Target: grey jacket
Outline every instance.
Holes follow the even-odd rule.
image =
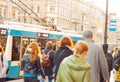
[[[92,40],[93,39],[87,39],[83,40],[86,41],[88,43],[89,47],[89,51],[87,56],[86,57],[87,62],[88,61],[91,66],[91,82],[100,82],[100,69],[101,69],[103,76],[105,80],[109,80],[109,75],[107,61],[105,57],[104,52],[102,48],[103,47],[99,47],[101,46],[95,44]]]

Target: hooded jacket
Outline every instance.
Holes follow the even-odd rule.
[[[56,80],[56,82],[90,82],[90,65],[83,59],[81,59],[73,55],[72,55],[68,57],[63,60],[59,68]]]

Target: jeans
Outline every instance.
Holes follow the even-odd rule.
[[[37,82],[37,78],[24,78],[24,82]]]
[[[5,78],[0,78],[0,82],[5,82]]]
[[[47,76],[48,80],[48,82],[52,82],[52,79],[50,77],[52,76]],[[40,79],[40,82],[44,82],[44,80],[42,76]]]

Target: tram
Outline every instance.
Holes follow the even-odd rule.
[[[62,36],[67,35],[71,37],[74,42],[79,41],[77,40],[82,40],[82,36],[81,38],[80,35],[76,35],[76,34],[73,35],[69,33],[59,32],[55,31],[51,31],[43,29],[44,27],[45,29],[45,27],[37,25],[24,24],[18,23],[7,23],[3,24],[0,24],[0,45],[2,45],[5,51],[5,54],[8,60],[9,71],[6,77],[9,78],[17,79],[18,78],[22,75],[21,62],[23,55],[28,44],[32,43],[30,42],[35,42],[39,43],[40,47],[43,48],[45,47],[46,42],[50,40],[55,44],[57,44],[57,40],[58,42],[59,40]]]

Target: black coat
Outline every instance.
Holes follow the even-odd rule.
[[[56,52],[54,56],[54,61],[55,73],[55,77],[54,77],[56,80],[56,77],[59,67],[60,64],[64,58],[69,56],[73,54],[73,51],[66,46],[63,46],[59,48]]]

